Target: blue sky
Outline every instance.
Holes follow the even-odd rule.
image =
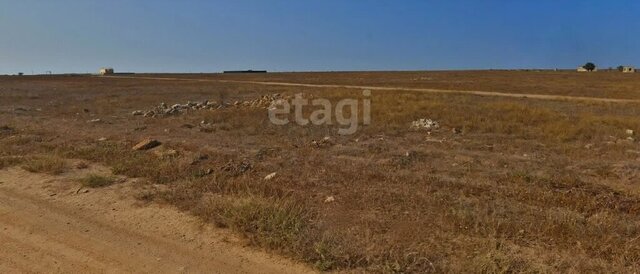
[[[89,0],[0,0],[0,73],[84,72],[95,72],[100,66],[112,66],[119,71],[148,72],[212,72],[235,69],[266,69],[272,71],[486,69],[495,68],[573,68],[590,60],[603,67],[625,64],[640,65],[640,1],[543,0],[539,1],[502,0],[402,1],[326,0],[322,1],[292,0],[253,1],[143,0],[136,1],[120,0],[99,1]]]

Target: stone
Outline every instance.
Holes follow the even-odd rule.
[[[440,126],[438,122],[430,119],[429,119],[424,118],[413,121],[411,125],[411,129],[419,130],[420,129],[432,130],[433,129],[438,129]]]
[[[99,123],[103,121],[100,119],[91,119],[93,120],[89,120],[86,122],[91,123]]]
[[[133,111],[132,114],[133,116],[137,116],[144,115],[144,112],[140,110],[135,110],[137,111]]]
[[[155,147],[160,145],[161,143],[155,139],[147,138],[135,145],[132,149],[135,150],[147,150]]]
[[[277,173],[278,172],[274,172],[270,174],[269,174],[263,178],[265,179],[263,180],[270,180],[276,177]]]
[[[335,200],[334,196],[328,196],[324,201],[324,203],[331,203],[335,201]]]
[[[634,130],[630,129],[628,129],[624,132],[629,136],[633,136],[634,134]]]

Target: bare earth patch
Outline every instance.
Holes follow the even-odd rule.
[[[83,273],[125,272],[134,273],[256,273],[295,273],[310,272],[304,267],[290,262],[284,259],[239,246],[243,243],[232,235],[203,223],[196,218],[181,213],[170,207],[153,204],[142,206],[130,195],[139,191],[134,180],[97,190],[77,192],[78,184],[76,178],[98,173],[108,173],[108,169],[102,168],[56,176],[30,173],[17,168],[0,170],[0,223],[0,272]]]

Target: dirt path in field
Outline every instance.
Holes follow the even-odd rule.
[[[78,190],[78,185],[72,178],[90,171],[74,171],[63,176],[53,176],[29,173],[18,168],[0,170],[0,273],[202,273],[303,273],[311,271],[304,266],[249,248],[242,247],[242,242],[226,231],[203,224],[198,220],[171,207],[162,207],[156,204],[142,205],[131,196],[137,188],[133,189],[134,182],[126,182],[101,189]]]
[[[565,100],[570,101],[598,102],[611,103],[640,103],[639,99],[626,99],[604,98],[576,96],[555,95],[535,94],[509,93],[485,91],[453,90],[422,88],[392,87],[369,86],[349,85],[321,84],[313,84],[282,82],[254,81],[227,80],[211,79],[194,79],[186,78],[164,77],[125,76],[106,76],[112,78],[136,79],[175,81],[215,82],[222,83],[238,83],[262,85],[279,86],[307,87],[318,88],[338,88],[387,91],[407,91],[450,94],[458,94],[484,96],[500,97],[519,98],[561,101]]]

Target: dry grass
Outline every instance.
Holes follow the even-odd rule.
[[[29,90],[39,96],[33,100],[17,91],[0,94],[4,102],[37,107],[51,103],[49,108],[23,116],[0,112],[0,116],[13,126],[0,136],[0,156],[7,165],[21,164],[18,155],[52,154],[53,159],[70,158],[110,165],[114,174],[138,177],[167,186],[161,193],[141,192],[139,199],[169,203],[213,223],[237,231],[251,243],[314,264],[318,269],[384,272],[543,272],[637,272],[640,267],[640,238],[639,143],[629,139],[626,130],[640,131],[640,109],[637,104],[590,103],[428,94],[413,92],[374,92],[372,96],[372,125],[361,127],[354,136],[337,136],[337,125],[300,127],[294,124],[279,127],[269,123],[265,110],[237,108],[196,112],[165,118],[130,117],[131,110],[150,108],[162,102],[170,104],[196,100],[225,98],[231,101],[273,93],[293,94],[299,92],[336,101],[342,98],[360,98],[362,92],[353,90],[255,86],[231,84],[68,78],[26,82],[6,81],[3,90]],[[529,93],[635,97],[634,93],[622,94],[639,85],[637,78],[600,73],[587,76],[570,74],[486,72],[430,73],[418,77],[434,77],[436,83],[414,84],[427,87],[452,86],[487,90]],[[419,72],[393,74],[281,74],[249,77],[329,83],[372,84],[407,84]],[[149,136],[159,139],[164,146],[181,152],[173,157],[160,157],[152,151],[133,151],[130,146]],[[411,122],[421,117],[440,121],[442,128],[430,133],[408,129]],[[329,135],[332,143],[325,146],[311,146],[311,142]],[[197,125],[203,120],[214,125],[211,130],[199,131]],[[85,121],[101,117],[106,123],[90,125]],[[265,182],[264,176],[277,171],[276,178]],[[334,196],[335,202],[324,203],[327,196]],[[63,125],[55,128],[45,126],[52,123]],[[97,142],[103,136],[110,141]]]
[[[58,175],[63,173],[69,169],[68,165],[65,160],[61,159],[57,157],[49,156],[41,156],[39,157],[32,157],[28,159],[22,164],[22,168],[30,172],[39,173],[45,173],[53,175]]]
[[[94,174],[90,174],[83,178],[79,179],[79,181],[84,187],[97,188],[110,186],[116,182],[116,179],[112,177]]]

